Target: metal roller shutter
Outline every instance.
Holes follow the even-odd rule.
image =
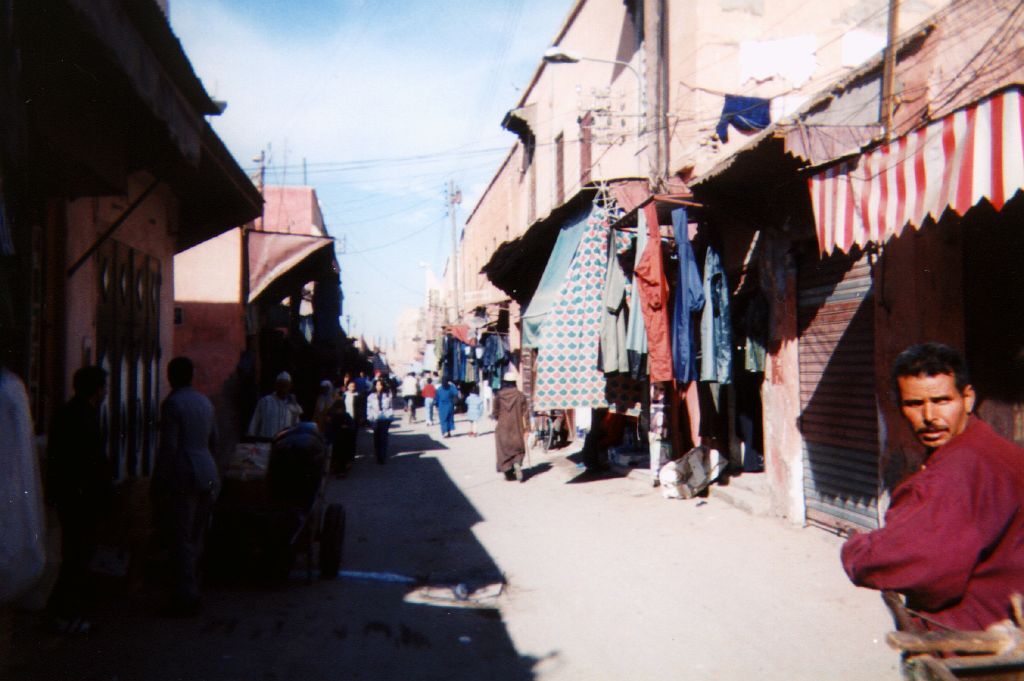
[[[867,256],[856,252],[853,257],[841,254],[822,260],[814,252],[800,261],[798,285],[798,311],[801,407],[800,427],[803,437],[804,490],[808,520],[836,528],[851,526],[868,529],[878,527],[878,434],[874,361],[874,309],[871,272]]]

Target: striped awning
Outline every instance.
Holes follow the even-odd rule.
[[[948,206],[961,215],[985,197],[998,211],[1024,184],[1024,107],[1020,90],[1007,90],[970,106],[872,151],[840,163],[810,177],[809,184],[820,252],[844,251],[873,242],[882,243],[909,224],[917,228],[929,215],[937,221]]]

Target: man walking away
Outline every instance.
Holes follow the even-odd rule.
[[[170,554],[170,594],[163,614],[171,616],[193,616],[199,614],[200,602],[197,566],[219,485],[214,453],[217,442],[214,409],[209,399],[191,388],[194,369],[192,361],[184,356],[170,360],[167,371],[172,392],[164,401],[161,412],[160,441],[151,486],[158,531],[166,543]]]
[[[407,421],[409,424],[415,422],[416,400],[418,395],[418,384],[414,372],[409,372],[402,381],[401,388],[401,395],[404,401]]]
[[[1011,594],[1024,592],[1024,449],[998,436],[988,425],[972,414],[976,398],[962,355],[946,345],[931,343],[909,347],[893,362],[892,383],[903,416],[927,454],[923,465],[894,489],[884,528],[852,536],[842,547],[841,559],[848,576],[857,586],[901,592],[918,624],[927,629],[982,630],[999,621],[1011,618]]]
[[[302,410],[295,397],[291,392],[292,380],[288,372],[282,371],[276,378],[275,391],[261,398],[252,417],[247,433],[251,436],[267,439],[272,438],[279,432],[299,422]]]
[[[88,633],[91,626],[89,619],[94,603],[95,588],[91,580],[90,565],[96,552],[98,525],[103,514],[108,510],[113,497],[113,484],[110,466],[104,452],[104,437],[100,420],[100,408],[107,394],[107,372],[98,366],[86,366],[75,372],[73,379],[74,396],[54,416],[47,456],[47,489],[50,499],[56,506],[61,525],[61,566],[57,582],[49,600],[48,606],[60,631],[67,633]]]
[[[516,480],[523,481],[522,463],[525,455],[528,430],[528,412],[526,396],[516,387],[516,374],[510,371],[505,374],[502,388],[493,397],[493,416],[497,422],[495,430],[496,462],[497,471],[504,474],[506,480]]]
[[[436,388],[431,377],[427,377],[421,392],[424,402],[425,417],[427,426],[432,426],[434,422],[434,412],[436,392]]]
[[[455,423],[454,419],[455,407],[459,397],[459,391],[457,387],[446,378],[440,387],[436,388],[436,402],[441,433],[444,438],[450,437],[455,429]]]

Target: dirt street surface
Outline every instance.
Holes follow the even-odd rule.
[[[840,540],[824,532],[750,515],[713,496],[706,500],[670,501],[635,479],[612,476],[587,479],[567,456],[574,449],[532,453],[525,483],[509,482],[495,472],[491,424],[485,420],[487,434],[471,439],[460,419],[456,438],[442,439],[436,427],[393,425],[390,461],[381,467],[372,461],[369,432],[360,434],[360,456],[349,478],[330,482],[329,497],[346,505],[348,522],[341,577],[334,581],[306,580],[305,557],[297,558],[291,580],[283,586],[207,585],[202,614],[192,620],[159,618],[154,594],[146,589],[106,601],[89,637],[61,637],[47,632],[35,617],[23,617],[15,637],[14,680],[162,681],[167,680],[307,681],[339,679],[592,680],[898,680],[897,657],[883,642],[891,623],[876,593],[853,588],[837,561]]]

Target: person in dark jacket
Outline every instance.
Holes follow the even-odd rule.
[[[57,582],[49,600],[48,606],[60,631],[71,633],[88,633],[91,626],[89,619],[94,603],[95,588],[91,581],[90,565],[96,552],[98,525],[104,513],[109,510],[113,492],[112,470],[105,453],[105,440],[100,417],[100,408],[107,394],[107,371],[97,366],[86,366],[75,372],[73,379],[74,396],[54,415],[47,453],[47,496],[56,507],[61,526],[61,566]]]
[[[495,430],[496,460],[497,471],[504,474],[506,480],[523,480],[522,462],[526,451],[526,438],[528,431],[528,409],[526,397],[516,386],[516,376],[512,371],[504,375],[504,386],[493,396],[493,416],[497,422]]]
[[[332,474],[340,478],[346,477],[352,466],[354,461],[358,431],[355,420],[348,412],[345,399],[339,398],[333,403],[327,413],[326,420],[326,436],[332,447],[331,461],[330,466]]]
[[[170,595],[163,614],[174,616],[194,616],[200,612],[200,600],[197,567],[205,534],[220,484],[214,453],[218,444],[213,405],[209,399],[191,387],[194,369],[192,361],[186,357],[176,357],[169,362],[167,372],[172,391],[162,404],[159,448],[152,479],[151,487],[158,528],[170,551]]]

